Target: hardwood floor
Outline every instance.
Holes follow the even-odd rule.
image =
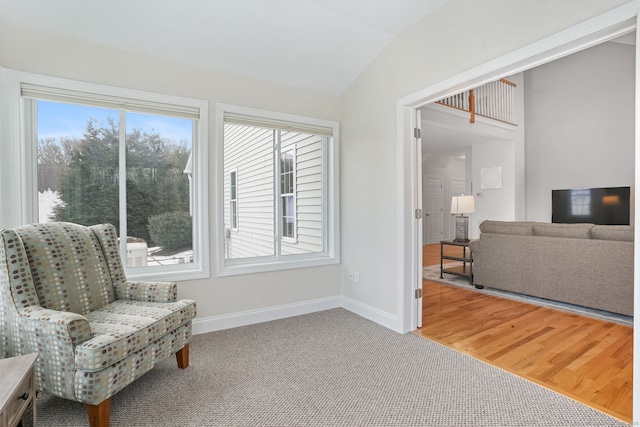
[[[633,331],[631,327],[485,294],[481,291],[469,290],[425,280],[423,284],[423,326],[416,333],[548,388],[625,422],[632,422],[632,369],[633,365],[632,338]],[[426,245],[423,249],[423,265],[435,265],[440,263],[440,245]]]

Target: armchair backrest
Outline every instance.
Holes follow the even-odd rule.
[[[9,230],[2,230],[3,244],[12,239],[16,242],[11,249],[7,250],[6,256],[10,257],[12,252],[26,254],[26,263],[23,256],[19,257],[21,265],[9,265],[9,271],[30,271],[32,281],[40,306],[59,311],[73,312],[83,315],[106,305],[115,300],[112,280],[107,262],[100,243],[92,228],[70,223],[52,222],[28,225]],[[22,287],[29,287],[28,276],[26,282],[14,275],[11,280],[22,280]],[[21,305],[13,294],[17,306]]]

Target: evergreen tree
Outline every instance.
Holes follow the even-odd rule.
[[[127,235],[144,239],[153,247],[154,243],[149,232],[149,217],[176,211],[189,211],[189,190],[187,177],[183,172],[189,156],[189,150],[186,145],[164,140],[157,132],[149,133],[134,129],[126,135],[126,183],[127,205]],[[62,180],[60,191],[63,204],[54,209],[55,220],[72,222],[87,225],[109,222],[119,228],[119,129],[112,118],[102,127],[93,119],[88,122],[82,139],[66,146],[68,161],[68,166]],[[58,154],[55,148],[50,148],[45,140],[48,155],[53,156]]]

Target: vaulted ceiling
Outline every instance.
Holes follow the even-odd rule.
[[[6,24],[87,42],[175,60],[340,96],[393,37],[442,5],[445,0],[150,0],[0,0],[0,25]]]

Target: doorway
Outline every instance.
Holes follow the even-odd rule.
[[[636,28],[637,8],[620,8],[577,26],[566,32],[559,33],[473,69],[398,100],[398,150],[404,164],[403,187],[407,192],[420,187],[422,183],[422,165],[416,168],[415,158],[420,154],[415,151],[413,130],[416,126],[416,111],[428,104],[474,87],[533,68],[633,32]],[[414,290],[421,287],[421,264],[414,254],[421,253],[422,235],[416,232],[423,226],[410,215],[402,214],[400,219],[405,238],[402,242],[404,258],[411,261],[406,263],[402,275],[412,280],[401,281],[403,303],[402,318],[405,331],[415,330],[418,323],[416,316]],[[423,205],[421,192],[418,196],[405,198],[400,212],[411,212]],[[524,181],[517,183],[521,188],[515,188],[517,206],[524,206]],[[636,154],[640,151],[636,146]],[[516,157],[523,154],[515,153]]]
[[[398,101],[399,133],[398,144],[410,147],[413,111],[422,106],[448,96],[499,78],[523,71],[585,49],[631,32],[636,28],[638,7],[614,10],[564,32],[555,35],[454,77],[441,84],[434,85]],[[420,227],[407,214],[400,217],[406,238],[403,248],[407,259],[413,259],[413,254],[420,250],[416,246],[420,239],[410,237],[416,235],[415,230]],[[421,171],[414,171],[404,176],[404,185],[406,189],[415,188],[415,181],[422,178],[415,175]],[[410,330],[414,330],[417,323],[414,312],[408,313],[404,311],[403,316],[404,325]],[[421,285],[417,280],[415,283],[405,282],[403,294],[407,300],[413,292],[413,288]],[[416,277],[416,272],[421,266],[407,264],[403,273],[404,277]],[[413,161],[415,153],[400,146],[399,150],[408,165]],[[408,198],[403,207],[404,211],[412,211],[416,198]],[[636,163],[635,185],[640,185],[640,174]],[[637,157],[640,147],[637,135],[634,143]],[[634,388],[639,388],[635,401],[640,403],[640,388],[637,382]],[[636,252],[640,251],[640,241],[636,240]],[[638,130],[638,111],[636,111],[635,125]],[[636,104],[638,97],[638,84],[636,84]],[[636,67],[636,83],[640,70]],[[636,272],[639,263],[636,256]],[[412,304],[404,304],[404,307],[412,307]],[[640,406],[634,402],[634,408]],[[637,344],[640,339],[634,339]],[[636,210],[636,217],[640,217]]]

